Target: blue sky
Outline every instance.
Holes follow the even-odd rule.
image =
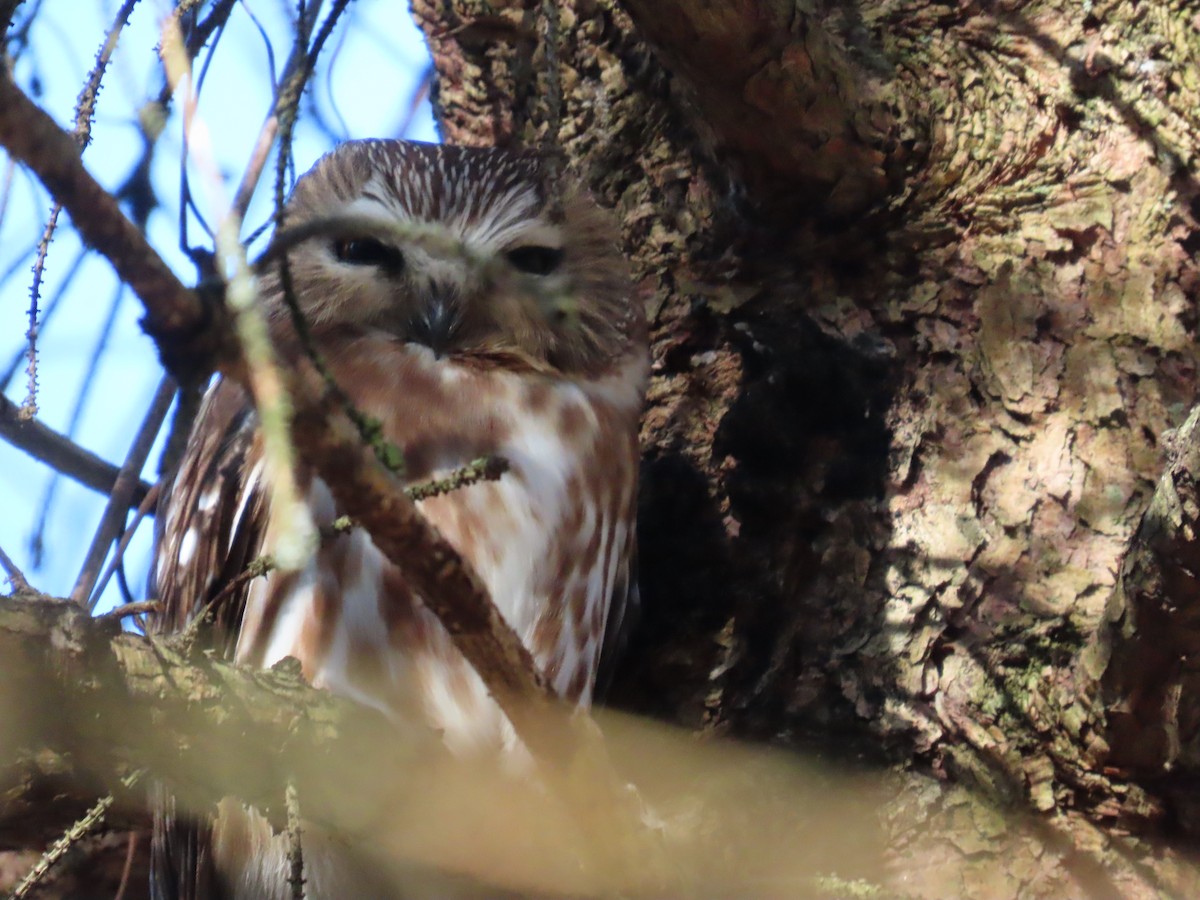
[[[399,133],[428,62],[428,51],[402,0],[357,0],[331,39],[311,88],[328,130],[310,116],[301,119],[294,146],[298,174],[339,140],[349,137],[398,137],[437,140],[428,101],[422,103],[404,135]],[[206,75],[199,106],[232,197],[272,99],[269,57],[250,12],[272,39],[276,70],[287,59],[287,4],[274,0],[246,0],[236,7]],[[60,477],[47,518],[41,560],[35,560],[32,543],[52,475],[48,468],[0,440],[0,544],[38,589],[61,595],[70,592],[107,498]],[[155,51],[166,2],[143,0],[135,9],[105,78],[85,163],[101,183],[113,190],[124,181],[142,151],[136,112],[160,90],[161,74]],[[161,373],[153,346],[137,326],[141,306],[127,291],[115,312],[111,336],[91,380],[74,439],[109,461],[120,464],[143,417]],[[117,282],[106,260],[89,253],[39,338],[39,419],[57,430],[66,432],[99,335],[117,293]],[[29,47],[17,61],[14,74],[22,87],[39,89],[38,102],[66,128],[73,120],[74,103],[119,3],[106,0],[26,0],[17,17],[38,8]],[[38,240],[51,205],[32,178],[0,153],[3,216],[0,220],[0,275],[16,265],[12,275],[0,282],[0,372],[24,347],[33,255],[23,258]],[[177,102],[155,157],[150,179],[162,205],[151,214],[147,230],[152,243],[188,284],[194,282],[194,268],[178,249],[179,168],[181,153],[181,125]],[[42,309],[51,301],[80,250],[80,243],[64,215],[49,254],[42,292]],[[126,556],[131,588],[140,599],[149,553],[150,528],[143,526]],[[248,214],[246,234],[270,215],[271,175],[267,172]],[[5,392],[18,404],[26,395],[23,367]],[[193,217],[188,228],[191,241],[212,246]],[[113,583],[103,598],[101,609],[122,601]],[[203,192],[193,180],[193,190],[210,224],[215,218],[202,202]],[[152,481],[158,458],[157,447],[147,467],[146,478]]]

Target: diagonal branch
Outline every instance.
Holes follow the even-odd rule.
[[[111,545],[118,539],[124,528],[129,508],[134,505],[131,501],[132,488],[136,484],[169,409],[177,390],[175,383],[169,376],[163,376],[141,425],[135,436],[119,473],[71,595],[71,599],[76,603],[87,604]],[[93,608],[99,597],[94,597],[88,608]]]
[[[115,199],[82,167],[76,142],[22,92],[7,72],[0,71],[0,140],[13,157],[24,162],[70,214],[83,240],[109,259],[119,275],[141,299],[148,312],[142,326],[156,339],[167,366],[182,382],[189,382],[215,360],[224,331],[218,319],[224,314],[220,305],[188,290],[150,246],[139,229],[123,215]]]
[[[107,494],[111,492],[119,474],[119,468],[111,464],[38,421],[24,417],[18,405],[0,394],[0,438],[20,449],[59,472],[96,491]],[[143,481],[135,481],[130,498],[130,505],[137,506],[145,497],[151,486]]]

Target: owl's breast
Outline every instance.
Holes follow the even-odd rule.
[[[355,353],[333,358],[335,373],[356,404],[381,422],[384,435],[403,452],[409,484],[442,480],[484,455],[502,459],[506,469],[497,480],[472,484],[420,502],[419,508],[480,577],[503,616],[524,641],[556,692],[574,702],[589,703],[611,597],[630,585],[637,461],[636,410],[589,392],[585,386],[532,373],[457,364],[423,349],[389,342],[362,342]],[[287,655],[297,656],[314,683],[380,708],[397,718],[420,717],[442,731],[453,750],[512,743],[511,730],[476,674],[404,578],[360,529],[327,538],[308,567],[300,573],[272,576],[250,595],[238,656],[265,666]],[[313,478],[308,501],[317,525],[327,531],[340,513],[325,483]]]

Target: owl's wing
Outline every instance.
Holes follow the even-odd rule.
[[[156,517],[155,549],[148,595],[163,606],[154,623],[159,634],[183,631],[203,611],[218,645],[231,655],[243,612],[249,582],[243,575],[248,564],[259,554],[265,522],[265,494],[261,481],[261,444],[257,431],[257,417],[243,389],[222,379],[210,389],[201,406],[178,471],[164,485]]]
[[[198,415],[184,456],[174,477],[164,484],[156,517],[155,550],[148,595],[162,603],[162,611],[153,620],[154,632],[171,633],[187,629],[198,615],[205,613],[202,627],[206,644],[232,657],[250,580],[236,580],[260,551],[266,515],[265,497],[259,476],[261,451],[254,410],[240,386],[221,380],[208,391]],[[151,851],[151,893],[155,900],[207,900],[225,895],[212,863],[210,852],[210,823],[176,811],[175,799],[161,783],[153,788],[154,824]]]
[[[638,578],[636,529],[631,527],[628,538],[628,547],[619,566],[610,602],[593,691],[595,703],[603,704],[611,687],[615,669],[627,649],[630,636],[640,620],[640,597]]]

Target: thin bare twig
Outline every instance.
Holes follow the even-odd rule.
[[[139,835],[137,831],[129,831],[127,850],[119,886],[112,900],[124,900],[125,895],[129,884],[137,849]]]
[[[77,99],[75,114],[75,139],[81,153],[90,142],[92,121],[96,100],[103,77],[120,36],[137,0],[125,0],[105,33],[105,40],[97,54],[96,61]],[[38,246],[38,255],[33,267],[33,279],[30,291],[30,304],[28,309],[27,348],[27,394],[22,406],[24,414],[31,417],[37,413],[38,362],[37,341],[39,330],[38,318],[41,285],[50,244],[53,238],[62,207],[56,200],[52,208]]]
[[[233,209],[239,219],[244,218],[277,135],[285,133],[281,147],[290,143],[290,131],[295,119],[295,110],[314,65],[317,56],[343,11],[348,4],[348,0],[338,0],[323,23],[311,50],[307,46],[319,4],[314,4],[309,14],[297,16],[297,32],[292,49],[275,91],[273,105],[262,126],[249,162],[235,195]],[[281,149],[285,167],[287,153]]]
[[[4,570],[11,585],[14,592],[18,593],[30,590],[30,584],[21,570],[6,552],[0,546],[0,565]]]
[[[203,401],[205,384],[181,385],[177,404],[158,464],[158,472],[160,476],[174,471],[176,466],[183,455],[194,421]]]
[[[126,289],[125,285],[118,282],[112,296],[106,316],[91,350],[66,427],[66,434],[69,439],[75,439],[79,424],[86,409],[93,389],[97,383],[96,374],[111,338]],[[37,548],[44,546],[45,533],[60,482],[57,472],[47,485],[37,522],[30,542]]]
[[[49,302],[43,308],[39,328],[44,328],[60,307],[69,287],[82,269],[82,265],[89,254],[85,246],[78,251],[57,286]],[[0,376],[0,390],[6,390],[22,364],[27,359],[28,347],[23,347],[15,355],[9,365]],[[10,270],[0,275],[0,283],[7,281],[24,262],[28,256],[39,249],[40,241],[30,249],[29,253],[20,257]]]
[[[114,16],[113,20],[105,32],[105,39],[97,54],[95,63],[77,99],[75,114],[75,132],[81,151],[90,143],[92,122],[94,117],[96,101],[103,78],[121,35],[138,0],[125,0]]]
[[[421,105],[429,96],[432,88],[435,70],[431,63],[424,70],[420,80],[410,96],[406,112],[396,131],[397,136],[401,138],[406,137],[417,115]]]
[[[9,900],[20,900],[28,896],[49,871],[52,866],[89,832],[100,824],[114,801],[114,796],[110,794],[103,797],[81,818],[48,849],[12,892]],[[143,775],[143,770],[137,770],[122,780],[126,788],[133,788]]]
[[[148,244],[142,232],[123,215],[115,199],[84,170],[73,138],[25,96],[8,74],[0,70],[0,143],[32,169],[52,195],[63,201],[83,239],[113,263],[119,275],[142,300],[148,310],[142,326],[155,337],[173,367],[193,375],[194,368],[210,367],[218,349],[213,340],[225,335],[220,327],[207,327],[220,310],[185,288],[160,256]]]
[[[420,501],[452,492],[482,481],[491,481],[499,479],[508,469],[507,461],[494,455],[474,460],[443,478],[412,485],[406,489],[406,493],[413,501]]]
[[[149,613],[161,612],[162,604],[154,600],[146,600],[123,604],[97,617],[102,620],[119,621],[132,616],[139,616]]]
[[[240,0],[217,0],[203,20],[193,23],[190,19],[183,47],[189,68],[203,48],[207,46],[210,61],[215,52],[233,9]],[[205,250],[192,247],[188,238],[188,210],[195,212],[202,226],[207,230],[207,226],[191,199],[187,176],[187,133],[180,163],[179,244],[181,251],[190,258],[204,277],[209,273],[211,255]],[[205,0],[181,0],[172,14],[163,25],[163,30],[180,30],[193,8],[201,5]],[[164,119],[176,87],[164,76],[164,86],[156,102],[162,111]]]
[[[296,300],[287,248],[289,244],[278,248],[278,272],[282,297],[301,346],[310,361],[325,382],[326,388],[340,404],[343,411],[354,425],[364,443],[372,449],[378,459],[394,475],[402,475],[404,470],[403,456],[397,448],[385,439],[378,421],[361,412],[336,382],[312,339],[307,323]],[[292,133],[298,118],[299,101],[305,86],[314,69],[318,56],[350,0],[335,0],[309,51],[303,55],[292,76],[286,81],[277,101],[280,135],[275,177],[275,220],[279,229],[284,227],[284,204],[286,176],[291,162]],[[292,54],[294,60],[308,37],[307,32],[298,35]],[[257,269],[271,251],[271,247],[256,264]],[[316,6],[310,11],[315,20]],[[300,15],[301,29],[305,18]],[[276,246],[277,234],[271,245]]]
[[[83,604],[88,601],[109,548],[121,530],[130,506],[130,497],[176,392],[175,381],[168,376],[163,376],[154,397],[122,466],[70,598],[74,602]]]
[[[291,404],[281,375],[263,311],[257,300],[257,288],[239,238],[241,222],[234,210],[224,208],[215,235],[218,272],[225,273],[225,302],[233,313],[233,325],[257,408],[272,507],[279,510],[282,525],[276,545],[276,562],[285,570],[296,570],[306,563],[316,542],[316,530],[296,479],[295,453],[289,429]],[[194,77],[182,48],[182,36],[168,21],[160,46],[160,55],[170,81],[177,85],[186,83],[185,130],[189,144],[195,148],[195,162],[204,174],[212,208],[222,209],[222,178],[212,154],[206,126],[195,117]]]
[[[415,502],[455,491],[479,482],[499,479],[508,469],[507,461],[498,457],[490,456],[478,459],[456,470],[444,478],[420,483],[405,488],[405,494]],[[210,609],[214,609],[249,581],[268,574],[277,568],[274,559],[268,555],[261,555],[251,560],[242,571],[230,579],[192,621],[198,622],[204,619]],[[321,529],[320,538],[324,541],[353,530],[356,526],[349,516],[340,516],[327,528]]]
[[[20,269],[25,265],[27,260],[34,255],[37,249],[37,241],[30,244],[22,251],[16,254],[9,263],[7,268],[0,272],[0,284],[9,281],[16,273]],[[11,378],[11,372],[4,380],[4,386],[7,387],[8,382]],[[23,348],[18,357],[18,365],[20,359],[24,358]]]
[[[20,414],[27,419],[37,415],[38,357],[37,342],[40,305],[40,292],[50,243],[53,237],[62,208],[56,202],[52,208],[38,244],[37,256],[32,269],[33,278],[30,290],[30,299],[27,315],[28,324],[25,336],[26,346],[26,395],[20,407]]]
[[[273,112],[263,124],[257,139],[248,164],[234,198],[233,209],[239,220],[244,218],[250,204],[274,142],[278,129],[278,118]]]
[[[94,608],[98,602],[114,572],[120,567],[129,544],[136,533],[138,527],[145,518],[156,506],[160,491],[161,481],[153,485],[137,508],[134,519],[123,531],[116,550],[103,573],[97,582],[92,592],[88,607]]]
[[[57,471],[96,491],[107,494],[111,493],[120,471],[118,467],[111,464],[36,420],[27,420],[22,417],[18,406],[0,394],[0,438],[20,449]],[[139,480],[134,483],[130,500],[131,504],[141,504],[152,486]]]

